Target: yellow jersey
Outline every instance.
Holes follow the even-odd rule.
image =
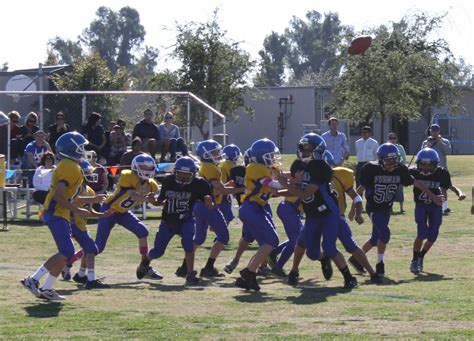
[[[236,164],[236,163],[232,161],[227,160],[222,162],[218,165],[221,171],[221,180],[224,184],[230,181],[231,179],[230,170],[237,165]],[[230,195],[223,195],[223,200],[230,202]]]
[[[264,206],[268,203],[271,193],[270,189],[262,184],[261,180],[267,179],[272,177],[271,169],[262,164],[256,163],[251,163],[246,167],[245,182],[246,192],[245,192],[243,201],[247,200],[258,203],[259,205]]]
[[[128,191],[132,190],[139,193],[141,195],[146,195],[151,192],[157,193],[159,189],[157,182],[153,179],[145,180],[140,179],[139,176],[130,170],[123,170],[120,175],[116,190],[108,196],[105,202],[107,204],[118,213],[124,213],[141,204],[141,202],[137,202],[130,198]]]
[[[62,206],[53,198],[56,191],[58,184],[62,183],[66,184],[65,196],[68,201],[72,202],[75,197],[80,193],[83,181],[83,175],[80,167],[78,163],[69,159],[62,159],[54,170],[52,176],[51,187],[44,202],[44,213],[65,219],[70,222],[70,210]]]
[[[216,204],[221,204],[223,198],[222,194],[218,194],[215,190],[212,185],[212,181],[217,180],[217,181],[221,181],[222,173],[220,168],[216,165],[212,163],[206,162],[204,162],[200,164],[199,175],[203,178],[210,184],[213,189],[212,190],[212,195]]]
[[[331,181],[331,185],[332,189],[336,192],[337,200],[338,204],[341,214],[344,214],[347,206],[345,193],[350,189],[354,187],[354,174],[352,170],[344,167],[334,167]]]
[[[71,224],[75,224],[77,228],[82,231],[87,231],[87,218],[77,217],[75,217],[74,213],[71,212]],[[95,191],[91,188],[89,186],[85,185],[86,186],[82,186],[82,190],[79,195],[82,196],[93,197],[96,195]],[[91,207],[92,206],[88,203],[84,203],[81,207],[87,209],[88,211]]]

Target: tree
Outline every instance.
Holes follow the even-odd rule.
[[[178,75],[180,82],[180,90],[192,92],[203,99],[210,105],[218,110],[231,119],[236,118],[236,109],[244,105],[243,95],[248,89],[246,77],[253,65],[247,52],[240,49],[239,43],[228,40],[225,36],[226,32],[221,30],[217,21],[217,11],[215,11],[213,19],[206,23],[194,24],[196,23],[177,24],[177,38],[173,54],[182,64],[178,71]],[[207,110],[201,107],[193,106],[192,125],[197,126],[204,137],[208,138],[208,132],[204,128],[207,117]],[[213,121],[217,124],[218,120]]]
[[[129,72],[124,68],[119,68],[115,74],[108,68],[106,62],[96,53],[92,53],[91,55],[83,57],[77,60],[71,71],[61,75],[59,74],[53,75],[51,80],[58,90],[81,90],[85,91],[106,90],[128,90]],[[82,95],[54,96],[47,96],[45,102],[45,107],[54,113],[58,111],[62,111],[68,115],[68,120],[77,130],[80,126],[81,122],[81,105]],[[102,114],[105,120],[114,119],[117,113],[116,110],[119,99],[115,96],[101,95],[96,95],[87,97],[87,111],[90,112],[94,111]]]
[[[158,50],[150,46],[146,46],[143,54],[132,67],[131,72],[134,79],[134,89],[139,90],[147,90],[151,89],[150,84],[151,79],[155,74],[155,69],[157,65],[157,59],[159,54]]]
[[[349,57],[344,72],[334,85],[335,98],[333,108],[341,116],[346,118],[355,123],[369,121],[379,117],[382,121],[381,140],[384,140],[385,130],[385,118],[390,117],[401,121],[418,118],[424,115],[429,115],[431,106],[449,105],[455,111],[456,106],[453,100],[457,93],[454,83],[458,70],[448,46],[443,39],[430,39],[442,23],[442,17],[429,17],[424,14],[417,14],[411,17],[406,17],[397,23],[393,23],[391,29],[383,25],[371,32],[375,38],[369,50],[362,55]]]
[[[313,73],[316,74],[324,73],[328,70],[333,69],[334,76],[339,73],[339,69],[333,67],[337,64],[337,55],[339,54],[340,43],[351,29],[341,24],[337,13],[330,12],[322,16],[318,11],[307,11],[306,17],[307,21],[294,16],[290,22],[290,27],[285,30],[285,35],[289,43],[288,64],[290,70],[293,74],[294,79],[299,80],[305,75]]]
[[[49,63],[56,62],[59,64],[73,64],[75,60],[82,57],[83,53],[83,50],[79,41],[75,42],[69,40],[65,40],[57,36],[56,37],[48,41],[48,59],[47,65],[55,65]]]
[[[97,10],[96,14],[98,18],[94,20],[84,32],[80,38],[83,43],[90,48],[98,53],[107,63],[110,70],[117,72],[119,65],[130,69],[134,61],[134,52],[139,49],[144,40],[145,32],[144,26],[140,24],[139,13],[134,9],[128,6],[120,9],[119,12],[115,12],[109,8],[102,6]]]
[[[272,32],[271,34],[265,37],[263,44],[263,49],[258,52],[261,59],[258,72],[254,80],[255,86],[280,86],[283,84],[285,76],[285,64],[288,52],[288,41],[286,37],[275,32]]]

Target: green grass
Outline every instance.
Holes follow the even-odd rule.
[[[183,253],[178,239],[172,240],[164,257],[152,264],[166,276],[161,282],[137,281],[134,274],[139,260],[136,237],[118,225],[113,231],[105,252],[97,258],[97,271],[113,288],[101,291],[87,291],[71,282],[58,281],[56,288],[68,298],[64,303],[48,303],[36,299],[19,285],[19,280],[32,272],[50,255],[56,250],[47,227],[17,222],[10,225],[10,232],[0,233],[0,284],[2,296],[0,300],[0,338],[5,339],[181,339],[324,339],[427,339],[474,339],[474,255],[472,248],[474,241],[472,217],[469,213],[471,202],[470,193],[474,178],[474,157],[452,156],[449,161],[454,183],[468,193],[468,199],[463,202],[456,201],[454,195],[450,195],[450,206],[455,213],[445,218],[438,241],[425,259],[425,274],[415,277],[408,270],[416,228],[413,217],[413,205],[410,188],[405,190],[406,215],[393,215],[391,222],[392,237],[386,256],[387,284],[379,286],[369,284],[368,277],[358,276],[361,287],[350,292],[341,291],[342,277],[337,271],[331,281],[323,281],[319,263],[304,259],[301,269],[302,281],[298,288],[291,288],[278,278],[270,277],[261,279],[262,292],[246,292],[232,286],[237,274],[211,281],[206,280],[201,287],[188,288],[184,286],[184,280],[174,276],[174,272],[181,262]],[[231,243],[217,261],[217,267],[221,270],[234,253],[240,233],[240,223],[236,220],[231,225]],[[361,245],[371,231],[367,218],[362,226],[352,226],[356,238]],[[196,264],[198,269],[204,265],[212,239],[211,235],[204,247],[198,250]],[[151,233],[150,245],[159,222],[156,216],[146,221]],[[255,248],[243,256],[240,267],[245,265]],[[281,239],[285,238],[280,221],[275,218]],[[291,162],[292,156],[284,156],[285,167]],[[376,259],[373,251],[368,255],[371,262]],[[91,225],[90,230],[95,233],[96,227]],[[274,209],[278,201],[272,201]]]

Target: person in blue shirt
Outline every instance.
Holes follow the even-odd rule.
[[[159,149],[161,149],[161,155],[160,162],[164,162],[167,153],[170,152],[170,162],[176,162],[176,151],[180,152],[185,157],[188,153],[187,147],[184,140],[180,135],[179,127],[173,123],[173,115],[171,112],[167,112],[164,116],[164,122],[159,125],[159,132],[160,138],[159,145]]]
[[[34,140],[25,147],[22,159],[21,166],[22,169],[25,170],[24,172],[28,177],[30,187],[33,187],[33,177],[35,169],[41,165],[41,158],[44,153],[48,151],[51,152],[51,146],[46,142],[44,130],[39,130],[34,133]]]

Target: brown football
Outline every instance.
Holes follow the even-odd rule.
[[[348,49],[348,53],[352,55],[358,55],[364,53],[370,46],[372,42],[372,37],[370,36],[361,36],[354,38],[351,42],[351,44]]]

